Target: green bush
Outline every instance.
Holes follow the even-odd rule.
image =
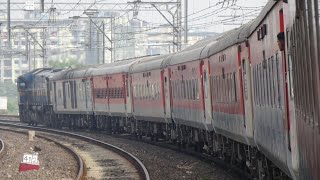
[[[8,102],[7,106],[8,110],[8,114],[17,115],[18,113],[18,93],[17,88],[15,83],[9,82],[0,82],[0,96],[6,96],[8,98]]]

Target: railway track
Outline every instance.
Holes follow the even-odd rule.
[[[1,138],[0,141],[0,158],[2,158],[5,153],[5,144],[3,140]]]
[[[52,142],[58,146],[64,149],[65,150],[75,158],[77,162],[78,166],[78,172],[76,177],[75,178],[75,179],[80,180],[84,179],[85,175],[86,175],[86,171],[85,164],[83,160],[78,153],[71,148],[72,147],[67,146],[64,144],[58,141],[51,138],[45,137],[47,136],[37,134],[36,136],[39,138],[44,139],[50,142]],[[0,126],[0,130],[4,131],[8,131],[16,133],[23,134],[27,135],[29,133],[26,131],[16,129],[2,128]],[[0,152],[0,157],[1,155],[1,150]]]
[[[203,161],[216,164],[224,169],[228,169],[229,170],[233,173],[235,177],[239,177],[241,179],[251,179],[250,175],[249,174],[238,167],[230,164],[224,161],[217,157],[215,157],[196,151],[192,148],[188,148],[180,147],[174,144],[163,141],[154,141],[148,138],[144,137],[141,139],[137,139],[136,137],[129,134],[120,134],[116,135],[112,135],[112,137],[118,138],[127,139],[131,141],[137,141],[153,145],[172,150],[195,157]],[[92,137],[98,139],[102,136],[100,132],[93,131],[87,132],[79,132],[75,131],[75,133],[81,134],[83,135]],[[13,121],[8,120],[4,121],[0,120],[0,125],[2,121],[3,122],[11,122]],[[19,124],[23,124],[24,123],[17,122],[13,122]]]
[[[82,135],[62,131],[39,127],[32,127],[21,124],[17,124],[17,122],[0,121],[0,126],[4,126],[13,128],[30,129],[38,131],[37,134],[39,134],[43,137],[50,138],[50,139],[60,143],[67,147],[72,149],[83,158],[84,161],[88,168],[87,174],[86,176],[90,178],[98,179],[106,177],[108,178],[123,179],[139,179],[148,180],[150,179],[149,174],[147,170],[140,160],[124,150],[110,144]]]

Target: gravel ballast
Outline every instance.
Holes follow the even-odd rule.
[[[73,179],[77,176],[78,166],[76,159],[64,149],[52,142],[39,138],[35,137],[33,141],[28,141],[28,136],[23,134],[16,133],[8,131],[0,130],[0,138],[5,141],[6,150],[5,155],[0,160],[0,179],[12,179],[16,180],[39,179]],[[36,146],[42,150],[38,152],[39,156],[40,170],[33,170],[29,171],[19,172],[19,165],[22,159],[24,153],[28,153],[32,154],[33,150],[32,149]]]
[[[101,133],[81,132],[76,132],[79,134],[85,135],[114,145],[127,151],[135,156],[145,165],[149,172],[151,180],[183,180],[187,179],[194,180],[234,180],[239,179],[232,173],[227,169],[223,169],[218,166],[217,165],[205,162],[197,158],[172,150],[149,144],[133,140],[106,135]]]

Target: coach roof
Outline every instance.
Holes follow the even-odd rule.
[[[256,29],[261,23],[266,16],[277,2],[278,1],[269,0],[266,5],[260,13],[258,17],[244,25],[239,28],[228,31],[219,36],[204,39],[180,52],[176,53],[170,60],[168,59],[166,63],[171,65],[178,64],[191,61],[207,58],[229,47],[245,41]]]
[[[130,73],[143,72],[152,70],[156,69],[160,69],[162,68],[162,64],[165,59],[171,55],[158,55],[160,56],[149,57],[142,60],[133,65],[130,71]]]
[[[131,65],[140,60],[146,57],[142,57],[140,58],[135,58],[124,60],[118,61],[111,63],[104,64],[93,71],[92,74],[94,76],[102,75],[113,74],[118,73],[129,72],[129,69]]]

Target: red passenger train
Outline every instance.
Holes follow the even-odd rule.
[[[53,73],[53,76],[46,79],[49,100],[47,106],[53,107],[44,123],[54,127],[68,126],[72,128],[86,128],[104,130],[114,133],[126,132],[140,136],[149,136],[154,139],[165,139],[185,147],[193,147],[210,155],[218,157],[231,164],[241,167],[257,179],[320,179],[320,130],[319,126],[320,114],[320,67],[319,63],[320,47],[318,0],[289,1],[285,0],[270,0],[257,18],[237,29],[226,32],[216,37],[205,39],[175,54],[140,57],[117,62],[75,69],[69,69]],[[20,103],[23,121],[32,123],[33,111],[28,111],[32,105]],[[19,92],[24,91],[25,82],[23,76],[18,81]],[[276,44],[279,40],[280,49]]]

